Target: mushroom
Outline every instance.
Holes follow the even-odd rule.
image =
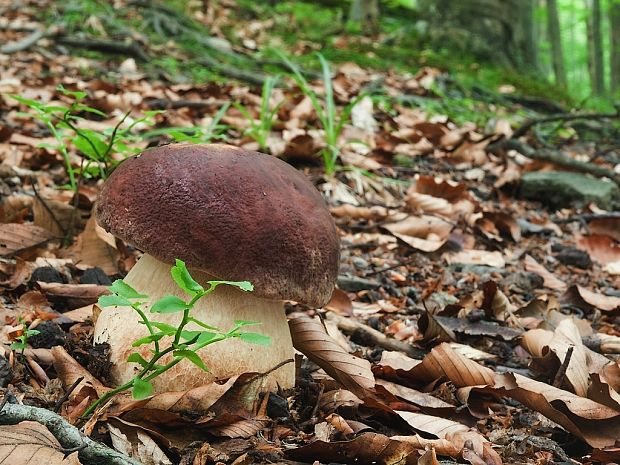
[[[170,268],[176,258],[185,261],[194,278],[204,286],[210,280],[251,281],[255,291],[247,293],[231,286],[220,286],[210,295],[198,301],[191,314],[196,318],[224,330],[232,328],[234,320],[248,320],[260,323],[254,331],[270,336],[273,342],[267,347],[249,344],[237,339],[230,339],[202,348],[199,353],[209,370],[205,372],[191,363],[180,363],[153,380],[155,392],[178,391],[248,372],[267,372],[295,355],[284,309],[284,300],[290,300],[316,307],[324,305],[330,298],[337,275],[339,258],[339,242],[334,222],[321,195],[302,173],[281,160],[269,155],[218,144],[190,145],[179,144],[164,146],[148,150],[121,163],[103,185],[96,207],[97,220],[103,228],[145,253],[126,276],[125,281],[140,292],[148,295],[151,303],[168,294],[186,298],[171,278]],[[145,358],[150,355],[148,346],[132,347],[132,342],[148,333],[133,310],[126,307],[107,307],[101,312],[95,324],[95,343],[108,343],[110,347],[111,375],[113,382],[121,384],[133,378],[139,370],[139,365],[126,361],[129,354],[137,351]],[[288,362],[267,375],[268,389],[294,387],[294,364]],[[157,314],[153,320],[174,325],[180,323],[180,314]]]

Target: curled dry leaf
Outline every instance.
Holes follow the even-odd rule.
[[[139,429],[127,425],[123,423],[117,422],[118,427],[108,423],[108,427],[113,447],[120,452],[126,455],[137,459],[142,463],[152,465],[171,465],[172,463],[153,439],[148,435]]]
[[[343,217],[353,219],[380,220],[389,216],[390,212],[387,208],[379,206],[366,207],[362,207],[349,204],[345,204],[330,208],[330,212],[335,216],[340,218]]]
[[[353,305],[347,293],[340,289],[335,288],[332,294],[330,301],[326,304],[324,308],[331,311],[335,312],[341,315],[353,316]]]
[[[434,214],[449,218],[453,217],[453,206],[445,199],[415,192],[408,192],[405,201],[409,210],[416,213]]]
[[[614,445],[620,434],[620,410],[616,410],[589,399],[577,396],[571,393],[541,382],[529,379],[517,374],[505,374],[496,376],[496,388],[500,389],[501,393],[519,401],[528,407],[541,413],[567,430],[583,440],[593,447],[602,448]]]
[[[534,258],[529,255],[525,255],[524,265],[525,271],[530,271],[535,273],[539,275],[543,278],[544,282],[544,286],[550,289],[554,290],[563,291],[566,289],[567,285],[553,274],[547,270],[544,266],[538,263]]]
[[[444,245],[447,240],[453,228],[452,223],[434,216],[424,215],[420,216],[411,216],[399,222],[387,224],[383,226],[390,233],[412,247],[427,252],[434,252]]]
[[[115,238],[97,225],[94,214],[88,221],[83,232],[79,234],[75,243],[65,252],[64,257],[73,259],[73,262],[77,264],[84,264],[101,268],[106,274],[111,275],[117,274],[119,271],[118,267],[119,253],[115,246]]]
[[[66,457],[65,452],[58,441],[44,425],[31,421],[24,421],[14,425],[0,425],[0,462],[15,465],[38,465],[42,464],[51,465],[80,465],[77,451]]]
[[[607,265],[613,263],[620,262],[620,245],[610,237],[606,235],[593,234],[580,237],[577,241],[577,246],[581,249],[587,251],[592,259],[603,265]]]
[[[421,431],[425,433],[434,435],[440,439],[444,439],[448,441],[461,451],[466,447],[473,447],[473,451],[483,463],[492,464],[502,464],[500,456],[491,448],[490,442],[479,433],[460,423],[444,418],[412,412],[397,411],[398,415],[417,431]]]
[[[590,291],[582,286],[576,285],[571,285],[561,298],[561,302],[575,305],[583,310],[590,311],[594,308],[607,312],[615,312],[620,311],[620,297],[608,296]]]
[[[53,234],[46,229],[32,224],[24,224],[10,223],[8,224],[0,224],[0,257],[10,257],[25,250],[44,245],[55,237]]]
[[[473,250],[463,250],[452,254],[446,254],[445,259],[450,264],[482,265],[500,268],[505,268],[505,260],[501,252],[497,251]]]
[[[336,441],[330,442],[316,441],[308,445],[286,451],[285,456],[290,459],[308,462],[318,461],[322,463],[366,463],[412,465],[417,465],[420,454],[426,444],[432,444],[432,441],[421,439],[417,443],[392,439],[385,435],[367,432],[350,441]],[[452,450],[453,454],[445,454],[455,456],[459,453]],[[444,449],[450,450],[448,446]]]
[[[318,365],[343,386],[360,398],[368,397],[375,385],[374,376],[370,368],[370,364],[367,360],[361,359],[345,352],[327,333],[322,323],[303,314],[297,313],[290,316],[289,325],[294,347]]]
[[[91,284],[69,284],[49,283],[38,281],[37,284],[39,288],[48,299],[53,302],[61,301],[67,305],[71,309],[85,306],[96,303],[98,299],[101,295],[110,294],[107,286]]]
[[[595,235],[599,235],[608,236],[615,240],[615,241],[620,242],[620,218],[608,217],[610,218],[598,218],[591,220],[588,224],[588,229],[591,234]]]

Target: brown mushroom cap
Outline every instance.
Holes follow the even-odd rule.
[[[253,283],[256,296],[277,300],[293,300],[317,307],[324,305],[330,298],[337,275],[339,259],[339,242],[334,223],[321,195],[302,173],[275,157],[226,145],[185,145],[177,144],[150,149],[121,163],[102,187],[96,209],[99,224],[114,235],[165,262],[173,263],[175,258],[183,259],[188,266],[202,270],[222,280],[247,280]]]

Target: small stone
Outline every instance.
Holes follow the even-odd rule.
[[[351,261],[354,266],[359,269],[367,269],[369,266],[368,262],[364,259],[360,257],[353,257],[352,256]]]
[[[337,284],[339,288],[345,291],[350,292],[357,292],[363,290],[373,289],[377,289],[380,285],[378,282],[354,276],[352,278],[351,276],[339,275],[337,280]]]
[[[0,356],[0,388],[6,388],[11,381],[12,381],[13,375],[12,367],[9,363],[4,357]]]
[[[588,269],[592,267],[592,262],[588,252],[572,247],[564,247],[556,256],[557,260],[566,265],[574,266],[578,268],[584,269]]]

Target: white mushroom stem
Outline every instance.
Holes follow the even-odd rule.
[[[272,337],[271,345],[265,346],[246,343],[236,338],[224,340],[205,347],[198,352],[210,372],[205,372],[191,362],[184,360],[153,380],[155,392],[182,391],[213,381],[248,372],[267,372],[283,362],[294,357],[294,351],[282,301],[273,301],[260,298],[231,286],[221,285],[214,292],[199,300],[190,313],[197,319],[225,331],[232,329],[235,320],[250,320],[261,324],[242,329],[263,334]],[[140,370],[140,365],[127,362],[127,357],[136,350],[148,361],[151,356],[152,345],[144,345],[137,348],[131,347],[134,341],[149,334],[147,328],[141,323],[138,315],[131,307],[109,307],[103,309],[95,322],[95,343],[107,342],[110,346],[111,378],[118,386],[133,378]],[[125,282],[141,293],[149,295],[151,304],[167,294],[177,295],[187,301],[189,297],[181,291],[172,279],[169,266],[146,253],[126,276]],[[294,363],[286,363],[266,377],[265,389],[274,389],[277,384],[284,389],[294,387]],[[150,320],[178,326],[182,319],[182,313],[158,314],[146,311]],[[207,288],[207,281],[216,279],[202,272],[190,270],[194,279]],[[162,349],[170,345],[171,338],[165,338],[159,343]],[[191,322],[185,329],[201,329]],[[169,360],[163,357],[163,363]],[[145,306],[148,311],[150,304]]]

